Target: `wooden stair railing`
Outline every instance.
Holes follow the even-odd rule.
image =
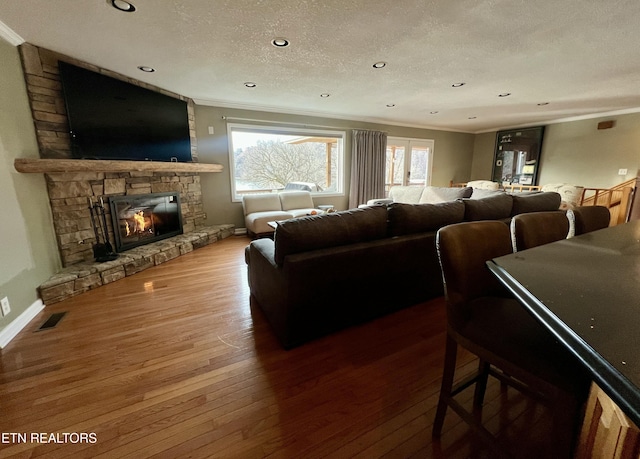
[[[541,191],[542,186],[536,185],[511,184],[503,184],[502,187],[505,191],[510,192],[522,192],[537,191]]]
[[[631,204],[635,189],[636,178],[635,178],[608,189],[600,188],[584,188],[580,204],[582,206],[598,205],[607,207],[611,215],[611,221],[610,226],[614,226],[626,222],[629,216]]]

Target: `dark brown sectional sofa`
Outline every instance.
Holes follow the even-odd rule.
[[[558,193],[538,193],[527,195],[514,195],[501,193],[478,199],[466,199],[436,204],[406,204],[394,203],[387,206],[375,206],[283,221],[277,228],[273,239],[253,240],[246,250],[252,304],[260,307],[284,348],[289,349],[326,334],[443,295],[443,286],[435,243],[437,230],[446,225],[464,221],[485,220],[502,220],[508,224],[512,216],[526,212],[558,210],[561,199]]]

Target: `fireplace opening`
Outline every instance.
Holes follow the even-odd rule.
[[[109,198],[112,221],[114,230],[115,246],[116,252],[120,252],[155,241],[182,234],[182,218],[180,208],[180,200],[179,193],[156,193],[141,195],[118,196]]]

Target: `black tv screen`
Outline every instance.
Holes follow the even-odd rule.
[[[63,62],[59,62],[59,68],[70,127],[73,158],[84,159],[174,161],[185,162],[191,161],[191,149],[188,120],[187,102],[82,68]]]

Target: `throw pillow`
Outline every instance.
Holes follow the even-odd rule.
[[[412,204],[392,203],[388,208],[390,236],[397,236],[422,232],[434,231],[446,225],[461,222],[464,216],[464,204],[460,201],[449,202],[434,204]]]
[[[461,187],[441,187],[425,186],[419,201],[420,204],[434,204],[444,202],[449,202],[464,198],[469,198],[473,192],[473,188],[469,187],[459,188]]]
[[[465,207],[465,221],[492,220],[499,220],[509,218],[511,214],[513,199],[511,195],[504,193],[478,199],[467,199],[463,200]]]
[[[560,194],[561,198],[561,202],[560,209],[564,210],[569,209],[573,209],[580,205],[581,198],[584,190],[584,186],[578,186],[562,183],[558,183],[554,184],[547,184],[542,187],[542,192],[556,192]]]

